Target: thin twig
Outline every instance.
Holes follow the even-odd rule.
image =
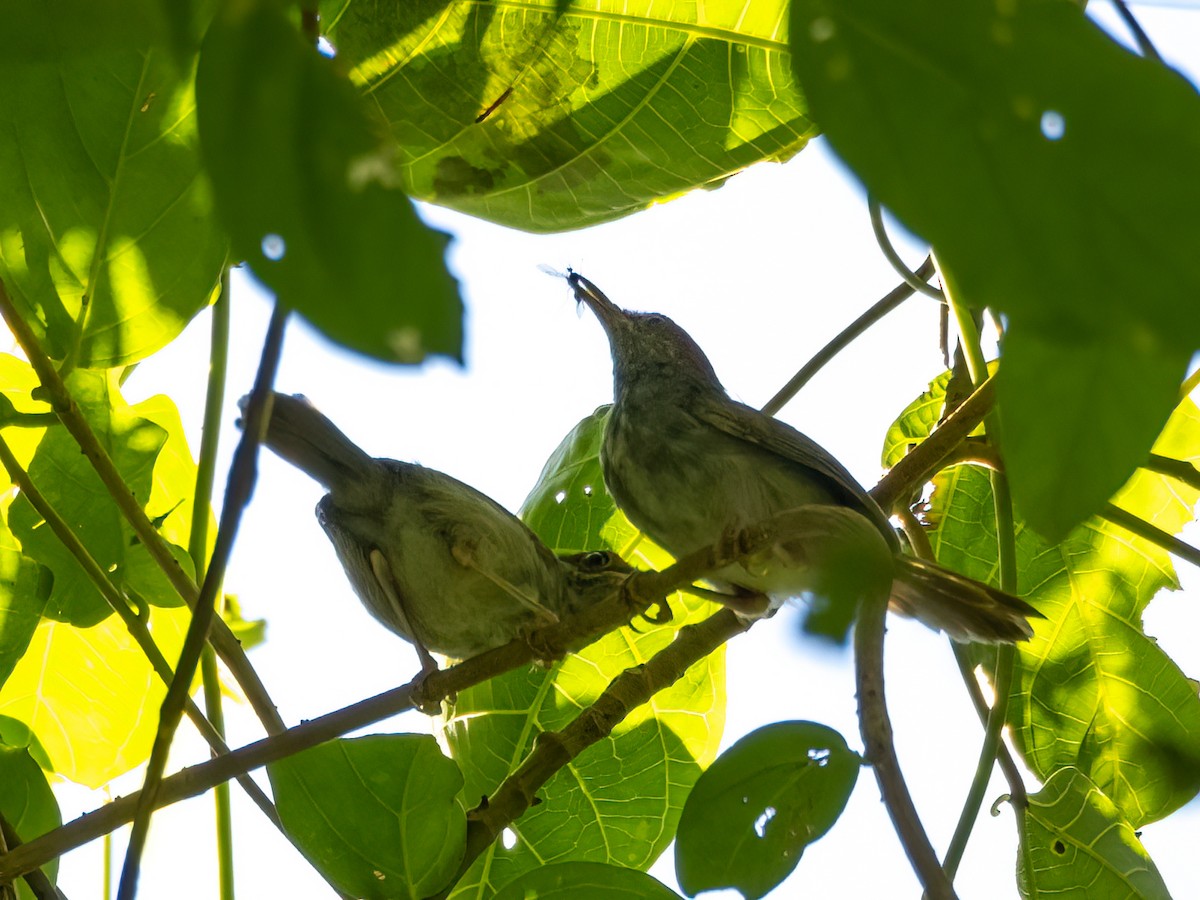
[[[875,774],[886,807],[898,836],[927,896],[933,900],[951,900],[956,894],[940,864],[917,813],[901,771],[894,749],[893,736],[884,694],[883,665],[885,624],[888,597],[867,599],[861,604],[854,632],[855,661],[860,729],[867,757]]]
[[[787,403],[835,356],[872,325],[879,321],[913,295],[914,289],[906,282],[894,288],[862,314],[830,341],[815,355],[761,408],[765,415],[774,415]],[[932,259],[928,257],[914,274],[918,279],[928,279],[936,272]]]
[[[1182,482],[1195,490],[1200,490],[1200,469],[1185,460],[1175,459],[1152,453],[1142,468],[1161,474]]]
[[[257,473],[257,452],[269,418],[271,391],[281,354],[283,333],[288,311],[277,301],[268,328],[258,370],[245,417],[245,427],[231,465],[213,558],[207,571],[166,697],[163,702],[156,736],[147,765],[138,812],[132,828],[117,894],[118,900],[134,900],[141,859],[157,792],[161,784],[174,734],[187,704],[190,688],[213,621],[220,621],[215,615],[215,603],[235,541],[242,514],[251,497]]]
[[[212,510],[212,498],[227,376],[230,323],[230,271],[228,265],[222,271],[218,296],[211,308],[210,352],[204,412],[188,544],[188,548],[198,580],[203,581],[208,561],[208,528]],[[229,787],[226,783],[217,786],[213,792],[218,878],[218,895],[221,900],[234,900],[233,822]],[[226,735],[222,692],[215,654],[211,646],[205,646],[201,661],[201,676],[206,716],[223,739]]]
[[[30,890],[38,900],[65,900],[62,894],[41,869],[38,867],[24,873],[21,876]],[[3,839],[3,849],[6,853],[21,846],[23,842],[13,826],[4,815],[0,812],[0,835]],[[5,884],[5,887],[13,887],[15,897],[15,886]]]
[[[0,462],[22,494],[75,560],[103,598],[122,620],[156,673],[166,684],[170,684],[173,674],[169,664],[153,639],[146,625],[131,608],[94,558],[66,522],[40,492],[20,465],[4,438],[0,435]],[[194,704],[189,703],[186,712],[202,737],[216,753],[228,753],[229,749],[222,737]],[[274,806],[253,780],[246,778],[238,780],[250,797],[269,819],[278,826],[278,819]]]
[[[952,641],[952,649],[970,699],[982,724],[987,725],[990,714],[990,709],[975,676],[974,665],[964,645]],[[997,755],[997,761],[1008,785],[1009,793],[1009,801],[1019,813],[1024,810],[1027,802],[1027,794],[1025,784],[1019,768],[1007,746],[1001,741]]]
[[[71,396],[69,391],[32,331],[16,309],[0,281],[0,313],[37,375],[55,413],[76,441],[112,497],[119,510],[151,557],[167,576],[172,586],[189,607],[195,608],[199,593],[195,584],[171,553],[169,546],[151,522],[137,499],[132,493]],[[261,681],[247,659],[236,637],[223,621],[216,620],[209,638],[268,732],[279,733],[285,726]]]
[[[876,198],[868,194],[868,209],[874,235],[881,251],[889,263],[912,289],[943,303],[946,296],[938,289],[933,287],[927,283],[928,275],[922,277],[919,272],[912,272],[900,257],[889,237],[883,219],[881,206]]]
[[[869,493],[885,511],[890,511],[917,486],[923,483],[940,468],[947,457],[982,421],[994,404],[994,376],[984,382],[924,440],[894,466]]]
[[[1123,0],[1112,0],[1115,10],[1131,33],[1142,55],[1147,58],[1163,63],[1162,57],[1136,18]]]
[[[538,659],[554,659],[594,642],[702,575],[724,567],[730,562],[722,548],[704,548],[684,557],[663,572],[636,572],[602,598],[582,606],[582,612],[532,633],[528,639],[517,639],[451,667],[331,713],[304,722],[284,732],[256,742],[170,776],[163,781],[153,806],[159,808],[200,794],[225,781],[409,709],[426,708],[440,700]],[[135,793],[110,802],[0,858],[0,880],[10,879],[112,831],[134,819],[141,793]],[[767,541],[784,532],[797,514],[794,510],[766,524],[760,540]],[[762,549],[758,542],[738,549],[740,555],[753,555]]]
[[[445,898],[476,860],[495,840],[505,828],[521,816],[536,800],[537,793],[550,779],[588,747],[607,737],[632,711],[681,678],[691,666],[752,625],[728,609],[723,609],[702,622],[681,628],[674,641],[644,664],[624,671],[614,679],[596,701],[561,731],[541,733],[535,748],[516,771],[511,774],[488,799],[469,814],[465,854],[458,871],[447,887],[433,898]]]
[[[986,720],[985,732],[974,775],[943,862],[943,867],[949,879],[953,881],[978,817],[1002,743],[1002,733],[1006,722],[1016,658],[1015,647],[997,646],[993,673],[995,698]],[[1000,423],[993,409],[985,416],[987,436],[984,453],[991,458],[990,473],[997,541],[997,554],[1000,589],[1014,594],[1017,588],[1015,528],[1011,498],[1000,454]],[[983,353],[975,320],[947,284],[947,302],[959,326],[960,341],[972,382],[977,385],[988,381],[988,367]]]
[[[1154,544],[1174,555],[1196,566],[1200,566],[1200,550],[1131,513],[1110,503],[1105,503],[1099,513],[1101,517]]]

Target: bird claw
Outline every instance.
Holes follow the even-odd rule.
[[[657,625],[664,625],[672,621],[673,617],[673,612],[666,598],[665,598],[649,605],[658,608],[656,612],[651,614],[648,607],[641,613],[641,617],[652,624]]]
[[[547,667],[562,659],[565,654],[561,647],[556,646],[545,636],[544,625],[523,625],[519,630],[518,635],[532,651],[535,661],[540,665]]]
[[[761,551],[767,542],[768,530],[759,524],[744,526],[730,524],[724,528],[713,548],[715,567],[722,568],[740,562],[744,564],[747,558]]]

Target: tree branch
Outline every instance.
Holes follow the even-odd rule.
[[[155,528],[130,490],[71,396],[69,391],[35,336],[15,307],[4,286],[0,282],[0,312],[38,377],[58,418],[77,442],[136,535],[184,601],[194,609],[199,595],[198,589],[171,553],[167,543]],[[268,732],[279,733],[285,726],[261,681],[245,656],[237,639],[223,621],[216,620],[209,640],[236,680]]]
[[[862,314],[830,341],[799,370],[761,409],[763,413],[773,416],[788,402],[835,356],[860,335],[914,294],[914,288],[906,282],[894,288]],[[914,274],[917,279],[927,279],[934,274],[935,268],[931,258],[927,258]]]
[[[156,795],[161,784],[174,734],[189,700],[190,688],[213,623],[220,621],[215,612],[216,600],[235,541],[242,514],[251,497],[257,474],[257,453],[269,419],[272,387],[281,356],[283,334],[287,316],[287,310],[277,300],[267,331],[258,371],[245,417],[245,427],[234,456],[228,479],[216,543],[170,685],[160,713],[157,732],[148,763],[136,816],[130,836],[117,895],[118,900],[133,900],[136,894],[138,875]]]
[[[37,900],[64,900],[63,896],[39,866],[23,874],[22,878]],[[0,812],[0,835],[3,839],[3,850],[7,851],[20,847],[23,843],[15,829],[4,815]]]
[[[154,641],[146,625],[131,608],[104,571],[65,521],[39,491],[15,457],[6,441],[0,435],[0,462],[22,494],[71,555],[107,603],[122,620],[156,673],[166,684],[170,684],[173,674],[171,667]],[[216,753],[228,753],[229,749],[222,737],[194,704],[189,703],[186,712],[202,737]],[[239,778],[239,782],[253,801],[274,824],[280,825],[274,806],[254,781],[248,778]]]
[[[945,302],[945,296],[943,292],[926,283],[931,274],[922,276],[920,270],[913,272],[902,260],[888,236],[883,218],[881,205],[875,197],[869,194],[867,198],[869,217],[877,244],[887,261],[912,289],[940,302]],[[921,268],[931,265],[932,261],[931,257],[927,257],[926,262]]]
[[[888,597],[870,598],[861,604],[854,632],[855,659],[860,728],[867,758],[873,769],[885,804],[898,836],[927,896],[933,900],[950,900],[957,896],[940,864],[917,813],[895,755],[892,730],[884,696],[883,662],[885,625]]]
[[[1151,453],[1143,468],[1178,480],[1197,490],[1200,490],[1200,469],[1189,462]]]
[[[932,474],[940,469],[944,461],[982,421],[994,404],[994,375],[985,381],[924,440],[894,466],[869,493],[884,510],[889,512],[917,486],[924,483]]]
[[[155,809],[201,794],[224,781],[409,709],[423,707],[538,659],[553,659],[591,643],[704,574],[730,564],[721,547],[698,550],[661,572],[634,572],[597,602],[585,604],[582,613],[534,632],[527,640],[518,638],[501,647],[363,701],[303,723],[285,731],[184,770],[163,780],[153,804]],[[16,877],[133,820],[141,792],[120,798],[0,857],[0,881]],[[795,512],[774,520],[780,533]],[[762,540],[770,540],[770,522],[762,533]],[[738,552],[757,553],[757,544]]]
[[[1200,566],[1200,550],[1131,513],[1107,502],[1098,513],[1101,517],[1148,541],[1196,566]]]
[[[693,665],[733,637],[749,629],[753,623],[741,618],[730,609],[723,609],[702,622],[682,628],[673,642],[644,664],[627,670],[615,678],[593,704],[560,731],[541,733],[533,750],[518,769],[509,776],[490,797],[469,813],[465,855],[458,871],[448,886],[434,897],[444,898],[467,872],[477,857],[489,847],[505,828],[525,813],[535,801],[537,792],[557,773],[587,748],[605,738],[634,710],[677,681]]]

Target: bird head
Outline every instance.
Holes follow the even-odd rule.
[[[710,362],[695,341],[679,326],[667,316],[655,313],[630,312],[616,305],[588,279],[570,270],[567,279],[577,301],[588,306],[598,318],[608,337],[614,366],[614,392],[618,399],[626,388],[643,379],[662,383],[686,379],[699,381],[718,390],[723,390]]]

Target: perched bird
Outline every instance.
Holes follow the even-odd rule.
[[[780,513],[807,505],[833,505],[848,508],[872,524],[892,555],[891,607],[961,641],[1013,642],[1033,635],[1028,619],[1041,615],[1024,601],[933,563],[905,555],[886,515],[842,465],[812,439],[772,417],[729,398],[704,353],[685,331],[664,315],[628,312],[615,305],[589,280],[571,271],[567,277],[577,299],[592,309],[608,335],[613,360],[614,402],[601,447],[601,466],[608,491],[633,524],[677,557],[714,542],[729,529],[754,525]],[[777,555],[748,564],[734,564],[713,575],[712,581],[732,594],[730,605],[740,609],[751,596],[767,595],[777,602],[794,595],[797,580],[789,562]],[[836,520],[839,532],[854,532],[844,515]]]
[[[275,393],[264,444],[330,490],[317,504],[316,517],[328,536],[357,596],[379,622],[416,646],[425,672],[438,668],[429,651],[464,659],[504,644],[534,627],[551,623],[616,586],[631,569],[616,555],[600,551],[557,557],[522,522],[490,498],[446,474],[414,464],[368,456],[304,398]]]

